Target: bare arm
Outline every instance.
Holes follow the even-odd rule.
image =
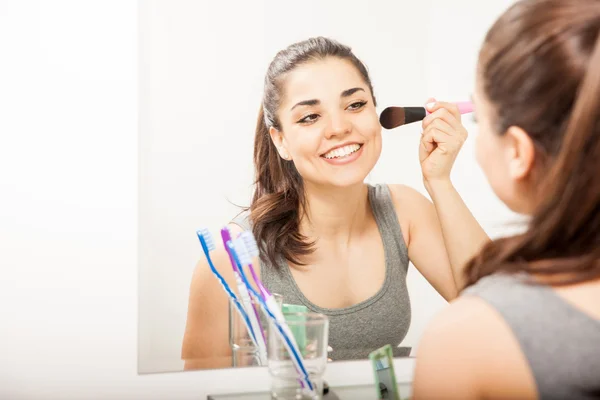
[[[456,105],[443,102],[434,102],[427,107],[431,113],[423,119],[423,130],[419,152],[424,184],[434,203],[434,208],[420,199],[415,205],[414,216],[411,220],[413,252],[416,261],[415,265],[426,277],[432,274],[430,262],[437,262],[438,273],[445,282],[449,277],[454,287],[453,293],[446,287],[451,285],[444,282],[441,293],[447,300],[455,297],[465,286],[464,267],[467,261],[478,253],[489,238],[475,219],[451,183],[450,174],[452,166],[468,134],[461,122],[461,116]],[[446,270],[448,266],[444,261],[440,253],[440,241],[445,247],[450,268],[450,276]],[[428,246],[436,254],[426,255]]]
[[[490,239],[471,213],[449,179],[440,181],[426,182],[426,187],[432,199],[441,228],[444,243],[448,253],[454,280],[457,290],[461,291],[465,286],[464,268],[467,262],[477,254]]]
[[[408,254],[411,261],[419,271],[434,288],[439,293],[448,301],[457,297],[458,293],[440,224],[433,204],[421,194],[412,188],[402,185],[389,185],[401,225],[406,227],[407,234],[405,238],[407,242]]]
[[[485,233],[471,214],[454,188],[450,185],[446,188],[441,188],[435,193],[440,193],[434,204],[416,190],[403,185],[389,185],[395,202],[398,215],[402,225],[408,226],[407,245],[410,260],[431,285],[448,301],[453,300],[464,287],[465,280],[463,274],[464,267],[467,261],[478,253],[482,247],[489,239]]]

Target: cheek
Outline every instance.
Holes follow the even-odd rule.
[[[314,156],[319,148],[320,144],[320,133],[315,129],[311,129],[306,127],[304,128],[290,133],[287,138],[287,147],[291,154],[296,158],[304,158],[308,156]]]
[[[375,131],[373,136],[371,139],[371,143],[372,143],[375,150],[375,158],[378,159],[381,153],[382,149],[382,142],[381,129]]]
[[[373,110],[366,110],[359,114],[355,120],[355,124],[357,129],[362,133],[371,137],[377,136],[381,134],[381,127],[377,113]]]
[[[476,154],[476,159],[479,165],[489,179],[491,174],[500,167],[501,161],[501,157],[497,143],[496,144],[490,134],[480,133],[476,137],[476,142],[475,146]]]
[[[378,160],[382,150],[382,129],[377,114],[373,112],[374,113],[365,113],[357,122],[355,127],[358,132],[369,145],[369,153],[374,163]]]
[[[497,138],[492,137],[481,134],[476,137],[476,159],[484,174],[488,183],[496,195],[505,203],[509,200],[511,189],[510,181],[507,175],[507,170],[501,144]]]
[[[354,129],[365,141],[369,142],[370,146],[380,150],[382,138],[382,130],[378,116],[374,111],[370,112],[364,112],[358,115],[356,119],[353,121]]]
[[[476,159],[478,164],[482,170],[488,182],[496,192],[502,180],[500,174],[502,167],[502,162],[499,150],[494,144],[492,139],[484,133],[481,133],[476,136],[475,151]]]
[[[485,151],[484,146],[485,144],[481,134],[480,133],[476,135],[475,142],[475,154],[476,160],[479,166],[483,169],[484,169],[484,165],[485,156],[484,158]]]

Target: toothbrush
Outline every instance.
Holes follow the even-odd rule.
[[[297,346],[292,333],[284,319],[282,323],[273,312],[280,311],[276,303],[274,309],[270,309],[268,305],[254,289],[250,286],[243,270],[243,263],[238,255],[240,253],[246,262],[248,254],[244,246],[243,241],[236,239],[235,244],[230,241],[227,244],[230,249],[235,261],[238,265],[243,279],[250,291],[257,300],[274,323],[280,336],[282,338],[287,350],[291,357],[298,374],[301,376],[300,382],[303,389],[307,387],[311,394],[316,395],[314,386],[310,380]]]
[[[238,299],[225,280],[215,267],[210,256],[210,252],[216,249],[213,238],[210,232],[205,227],[196,232],[211,270],[221,284],[228,296],[232,299],[246,326],[254,343],[257,347],[255,334],[248,316]]]
[[[261,325],[259,315],[252,303],[249,290],[242,280],[240,273],[240,269],[235,262],[227,243],[227,242],[231,240],[231,236],[227,227],[221,228],[221,236],[231,262],[233,268],[237,286],[242,302],[250,321],[253,331],[255,332],[259,358],[261,365],[266,365],[267,361],[266,339]]]
[[[259,302],[268,315],[274,323],[282,339],[298,373],[303,378],[299,381],[304,389],[307,386],[310,393],[316,395],[315,389],[313,383],[311,382],[293,335],[283,316],[276,302],[274,302],[274,307],[269,305],[250,285],[243,270],[243,264],[249,264],[249,255],[242,239],[238,237],[233,244],[230,240],[227,244],[236,263],[241,273],[242,278],[250,291]],[[259,279],[257,285],[264,288]],[[282,318],[277,318],[278,314]],[[254,278],[258,279],[255,274]]]
[[[265,300],[265,301],[270,308],[276,311],[276,315],[279,321],[286,321],[278,306],[274,297],[262,283],[256,273],[251,262],[252,257],[259,257],[259,250],[255,239],[251,232],[245,231],[240,234],[240,237],[243,242],[244,246],[247,250],[249,256],[246,264],[247,264],[252,276]]]
[[[242,239],[244,245],[247,250],[250,257],[247,264],[252,276],[260,291],[264,298],[265,297],[272,296],[266,287],[263,286],[255,271],[251,262],[251,258],[259,256],[259,250],[256,242],[252,233],[248,231],[243,231],[238,237]]]

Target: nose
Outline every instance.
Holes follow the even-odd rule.
[[[350,120],[347,116],[342,113],[336,113],[331,116],[329,125],[326,131],[326,138],[328,139],[332,138],[336,136],[342,136],[350,133],[352,129],[352,125]]]

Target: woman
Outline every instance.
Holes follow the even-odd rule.
[[[268,69],[255,137],[254,161],[256,170],[256,187],[249,213],[234,221],[233,231],[251,228],[261,247],[260,271],[262,280],[271,291],[283,295],[285,303],[300,304],[330,317],[329,341],[333,350],[329,356],[334,360],[367,358],[368,353],[385,344],[393,344],[396,356],[409,355],[410,348],[398,348],[410,325],[410,304],[406,286],[406,271],[410,260],[446,301],[453,299],[464,284],[460,268],[489,240],[449,182],[450,168],[467,135],[455,106],[440,102],[429,104],[430,115],[425,119],[420,157],[425,185],[436,206],[413,189],[399,185],[364,185],[364,180],[375,165],[381,153],[381,132],[371,82],[366,68],[347,47],[326,38],[314,38],[293,45],[278,53]],[[204,261],[200,261],[192,282],[183,352],[187,368],[231,365],[228,338],[227,299]],[[231,268],[225,250],[220,247],[214,258],[221,272],[232,282]]]
[[[527,232],[490,243],[468,265],[464,276],[469,286],[457,300],[431,322],[419,346],[414,382],[414,399],[583,399],[600,398],[600,2],[587,0],[524,0],[512,6],[490,29],[480,52],[474,99],[479,127],[477,142],[478,160],[496,194],[513,210],[531,216]]]

